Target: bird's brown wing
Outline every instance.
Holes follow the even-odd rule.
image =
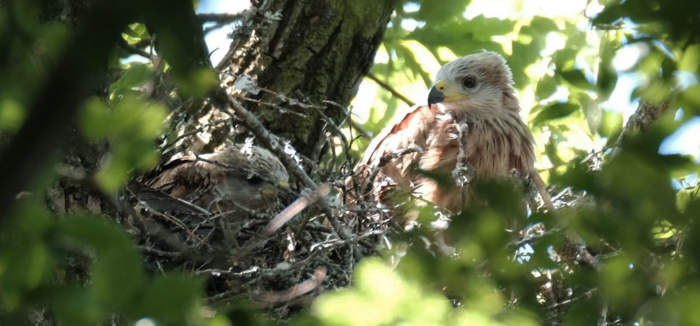
[[[385,129],[368,147],[355,169],[355,182],[366,198],[386,203],[386,194],[392,189],[398,187],[449,210],[458,211],[471,199],[471,188],[468,184],[458,187],[453,186],[458,176],[454,175],[459,160],[466,178],[493,179],[517,177],[523,180],[538,177],[534,167],[534,156],[531,137],[527,128],[515,112],[500,110],[487,110],[469,106],[462,108],[461,112],[446,112],[435,106],[418,106]],[[437,180],[445,180],[439,186]]]
[[[455,159],[450,157],[456,155],[456,145],[449,140],[450,115],[444,115],[437,106],[418,106],[405,115],[401,116],[388,126],[373,140],[356,166],[354,181],[363,196],[368,196],[375,201],[386,202],[388,193],[393,189],[398,187],[404,190],[417,192],[423,198],[441,205],[437,185],[434,180],[416,172],[417,170],[430,171],[450,172],[446,168],[451,162],[454,167]]]

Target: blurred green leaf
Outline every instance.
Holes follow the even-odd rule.
[[[536,95],[537,99],[540,100],[545,99],[551,96],[555,92],[557,87],[559,83],[555,77],[549,76],[545,76],[537,82]]]
[[[21,126],[26,114],[25,109],[16,101],[10,98],[5,98],[7,99],[0,100],[0,130],[9,132],[13,133],[17,131]]]
[[[694,73],[698,73],[698,68],[700,65],[700,44],[694,44],[687,47],[683,53],[681,59],[679,63],[678,68],[679,69]]]
[[[176,78],[181,92],[186,96],[201,97],[206,96],[209,92],[218,82],[218,78],[216,72],[210,69],[199,69],[190,72],[185,78]]]
[[[583,71],[579,69],[573,69],[569,70],[561,71],[563,70],[557,70],[557,74],[573,86],[578,87],[582,89],[594,89],[593,85],[587,80]]]
[[[126,180],[132,170],[143,170],[156,166],[158,157],[153,141],[161,132],[167,112],[162,105],[149,103],[129,96],[116,103],[114,109],[109,108],[101,100],[93,99],[87,101],[81,118],[81,126],[86,135],[92,138],[109,140],[112,148],[112,155],[96,175],[98,183],[104,190],[110,193],[116,193]]]
[[[700,83],[695,85],[691,86],[681,92],[679,102],[680,105],[689,111],[697,115],[700,115]]]
[[[127,95],[135,95],[139,93],[135,88],[143,85],[152,78],[152,68],[147,64],[133,62],[120,78],[110,86],[110,98],[117,99]]]
[[[168,325],[190,325],[199,323],[198,311],[197,311],[199,299],[202,294],[202,285],[200,281],[191,277],[180,275],[157,276],[147,288],[141,302],[137,304],[136,317],[148,317],[154,319],[156,323]]]
[[[382,262],[375,258],[369,258],[362,261],[358,266],[354,274],[356,280],[354,287],[345,289],[324,295],[315,302],[312,308],[312,313],[324,323],[331,325],[382,325],[391,324],[403,321],[413,324],[445,324],[450,307],[446,299],[440,295],[423,290],[418,283],[407,282]],[[421,302],[421,309],[415,309],[415,302]]]
[[[409,16],[419,20],[435,22],[438,22],[451,19],[458,14],[464,11],[470,0],[447,0],[438,2],[422,0],[424,1],[420,1],[420,8],[416,13]]]
[[[570,97],[570,100],[575,98],[575,102],[579,103],[582,109],[586,119],[588,129],[591,133],[597,131],[601,124],[603,114],[602,109],[598,103],[598,101],[594,100],[588,93],[584,92],[573,92]]]
[[[556,166],[564,164],[565,162],[559,157],[557,147],[558,149],[558,142],[556,138],[555,139],[554,134],[550,135],[549,140],[545,146],[545,153],[552,164],[552,165]]]
[[[122,35],[122,36],[127,43],[132,45],[136,44],[140,42],[144,39],[149,37],[148,32],[145,25],[140,23],[131,23],[128,27]]]
[[[601,136],[608,137],[613,141],[617,141],[617,138],[620,133],[622,129],[623,117],[621,113],[605,110],[607,111],[603,111],[602,122],[598,131]]]
[[[72,286],[61,289],[57,294],[57,299],[52,301],[52,310],[55,314],[57,322],[61,325],[90,326],[98,324],[106,318],[105,312],[100,306],[95,304],[91,295],[79,286]]]
[[[599,94],[599,98],[604,99],[608,98],[614,89],[617,82],[617,72],[612,65],[612,61],[618,47],[617,46],[618,42],[612,38],[606,33],[601,39],[599,52],[600,60],[598,67],[598,73],[596,79],[596,84]]]
[[[545,122],[550,120],[562,118],[567,116],[579,109],[579,106],[571,103],[555,103],[547,106],[538,114],[535,117],[532,121],[532,125],[535,127],[541,126]]]

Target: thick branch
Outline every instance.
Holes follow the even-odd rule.
[[[229,23],[231,22],[240,21],[244,17],[244,13],[231,14],[219,13],[203,13],[201,14],[197,14],[197,17],[203,22]]]
[[[640,132],[644,132],[661,116],[670,109],[670,103],[667,101],[657,104],[652,104],[644,101],[639,104],[638,109],[630,117],[624,128],[620,134],[616,143],[616,147],[612,155],[616,156],[620,150],[622,143],[626,141],[630,137]]]
[[[115,9],[113,3],[104,1],[97,3],[78,30],[75,36],[65,48],[65,54],[49,72],[46,81],[37,93],[36,99],[27,109],[29,116],[10,144],[0,155],[0,170],[3,174],[0,190],[0,217],[6,216],[18,193],[34,181],[34,177],[41,168],[46,166],[46,160],[65,137],[83,99],[90,95],[93,87],[100,84],[100,80],[106,73],[105,63],[114,44],[116,44],[125,25],[136,17],[135,11],[121,10],[132,6],[124,4]]]

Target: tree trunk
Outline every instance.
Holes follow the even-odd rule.
[[[243,104],[255,114],[271,132],[289,141],[298,152],[317,161],[320,154],[316,144],[321,138],[325,115],[337,124],[347,115],[345,108],[356,93],[360,82],[371,66],[376,50],[382,39],[394,5],[393,1],[360,0],[356,1],[328,0],[273,0],[269,1],[257,1],[240,28],[234,31],[234,40],[229,51],[217,68],[220,72],[222,88],[250,99]],[[188,125],[177,134],[190,132],[201,127],[203,121],[211,124],[221,120],[222,116],[211,112],[214,107],[210,106],[205,109],[194,112],[192,121],[197,123]],[[242,77],[255,81],[258,87],[273,91],[255,94],[234,89],[236,84]],[[207,148],[212,148],[222,142],[226,133],[213,131]],[[198,151],[203,144],[196,145],[196,140],[187,149]]]

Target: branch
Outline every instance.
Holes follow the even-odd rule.
[[[205,13],[197,14],[197,17],[202,23],[207,22],[214,22],[222,24],[239,21],[244,17],[245,11],[238,13],[234,14],[220,13]]]
[[[640,103],[638,109],[630,117],[627,123],[618,138],[614,146],[616,147],[611,156],[616,156],[620,150],[622,143],[635,134],[646,131],[662,115],[670,109],[670,101],[665,101],[658,104],[654,104],[644,101]]]
[[[414,106],[416,104],[413,102],[405,96],[397,91],[392,87],[386,83],[380,80],[374,75],[370,72],[369,72],[365,75],[369,78],[396,97],[398,98],[410,106]]]
[[[119,40],[124,26],[135,19],[136,11],[128,9],[136,3],[130,1],[116,6],[106,1],[98,1],[75,32],[74,37],[66,42],[66,51],[62,57],[56,59],[56,63],[47,73],[41,87],[35,92],[36,96],[27,104],[26,111],[28,115],[27,119],[8,145],[0,152],[0,173],[2,173],[2,186],[0,186],[0,221],[7,216],[15,201],[15,196],[29,185],[34,184],[39,171],[45,169],[53,160],[47,161],[47,157],[51,157],[68,133],[82,101],[93,93],[94,85],[101,85],[101,79],[106,73],[106,63],[112,48]],[[160,1],[156,4],[166,5]]]
[[[229,104],[235,112],[237,116],[265,146],[282,160],[287,168],[295,177],[301,181],[303,185],[313,191],[319,188],[318,186],[292,157],[284,151],[277,136],[269,132],[257,118],[228,93],[219,88],[215,92],[215,96],[225,96]],[[323,211],[327,216],[339,237],[343,239],[346,238],[339,223],[335,218],[331,208],[325,198],[321,197],[318,201]],[[233,116],[227,109],[225,112],[233,117]]]
[[[135,46],[129,44],[122,38],[120,38],[119,45],[120,47],[129,52],[133,54],[139,55],[145,58],[149,59],[153,59],[151,53],[150,53]]]

